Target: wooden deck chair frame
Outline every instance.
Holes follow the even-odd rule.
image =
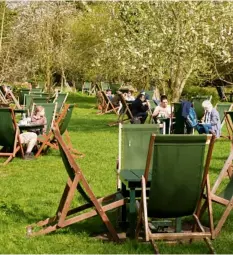
[[[1,90],[0,91],[0,100],[5,104],[9,104],[8,100],[7,100]]]
[[[80,168],[75,161],[66,145],[62,139],[57,126],[53,130],[55,136],[58,142],[61,152],[64,156],[66,158],[66,162],[62,161],[67,169],[67,166],[72,170],[72,179],[70,174],[62,196],[55,216],[39,222],[33,225],[27,226],[27,234],[30,236],[34,236],[46,234],[56,230],[73,224],[85,220],[94,216],[99,215],[109,232],[111,236],[114,241],[119,242],[119,238],[117,234],[106,213],[108,211],[122,206],[126,203],[126,199],[119,196],[122,195],[118,192],[108,196],[97,199],[89,185]],[[78,190],[83,197],[88,203],[75,208],[71,209],[71,204],[73,200],[76,190]],[[82,211],[94,207],[94,209],[72,217],[68,217]],[[43,227],[42,229],[35,233],[33,227]],[[110,201],[114,200],[107,205],[106,202]],[[101,203],[106,203],[104,205]]]
[[[54,138],[54,135],[51,129],[48,134],[43,141],[43,142],[40,147],[35,156],[36,157],[38,157],[46,146],[54,149],[59,150],[59,148],[57,142]],[[84,154],[73,148],[69,134],[67,130],[64,133],[65,137],[66,145],[69,150],[70,151],[71,151],[73,157],[77,158],[82,157],[84,157]],[[62,122],[65,118],[70,106],[69,104],[65,104],[65,105],[60,115],[55,121],[55,125],[58,127],[60,126]]]
[[[123,124],[125,122],[129,120],[129,121],[133,121],[134,118],[132,113],[124,97],[122,92],[117,92],[118,96],[119,94],[121,104],[122,104],[120,109],[118,118],[116,122],[112,122],[107,125],[111,126],[118,125],[119,123]],[[126,114],[127,118],[124,118]],[[121,109],[123,110],[121,113]]]
[[[104,114],[108,113],[113,112],[117,115],[118,115],[118,108],[120,107],[115,107],[107,96],[105,92],[103,91],[101,91],[104,101],[105,99],[106,105],[106,106],[103,112],[101,113]]]
[[[233,115],[233,111],[227,111],[224,113],[225,117],[224,116],[226,124],[228,135],[228,137],[232,142],[233,138],[233,119],[229,116],[232,112]],[[233,145],[232,146],[233,148]]]
[[[16,106],[17,109],[22,109],[22,108],[19,103],[19,102],[16,98],[11,90],[9,90],[8,93],[11,97],[13,101]]]
[[[219,187],[226,175],[227,173],[230,181],[231,182],[227,184],[232,186],[230,187],[233,187],[233,180],[232,169],[233,153],[233,149],[231,149],[231,151],[229,155],[227,160],[226,160],[222,169],[217,179],[210,192],[210,198],[212,202],[225,206],[225,209],[222,215],[217,224],[214,228],[214,232],[213,237],[216,238],[219,234],[231,211],[233,211],[233,192],[231,192],[231,195],[227,194],[228,198],[225,197],[221,195],[217,195],[216,193]],[[201,215],[203,214],[207,207],[207,202],[206,200],[201,209]],[[206,196],[203,197],[206,199]],[[213,217],[212,220],[213,222]]]
[[[203,239],[206,243],[212,253],[215,253],[210,240],[213,235],[213,222],[211,217],[212,213],[212,206],[210,198],[210,186],[209,175],[208,173],[214,145],[215,140],[215,136],[207,135],[206,144],[209,144],[209,147],[205,163],[204,171],[202,180],[201,189],[201,194],[197,203],[196,211],[193,215],[195,222],[193,226],[192,232],[188,233],[152,233],[148,223],[147,208],[146,185],[148,180],[149,174],[149,168],[151,163],[153,151],[154,144],[156,140],[156,134],[152,134],[150,140],[145,171],[141,181],[142,183],[142,193],[140,203],[137,203],[138,211],[138,218],[136,230],[136,238],[138,239],[140,230],[143,224],[144,228],[145,236],[146,241],[150,241],[157,255],[159,252],[155,240],[188,240],[192,241],[192,239]],[[205,231],[199,219],[200,215],[201,204],[203,193],[206,188],[207,196],[207,202],[209,217],[210,228],[210,232],[205,232]],[[200,232],[195,231],[198,225]]]
[[[4,108],[4,110],[8,110],[10,112],[12,120],[13,128],[15,129],[15,133],[13,149],[12,152],[0,152],[0,156],[7,157],[7,160],[2,164],[4,165],[8,164],[16,155],[17,152],[20,151],[23,159],[24,157],[24,153],[22,145],[20,141],[20,136],[19,138],[20,132],[16,122],[14,113],[13,109],[9,108]],[[7,129],[6,131],[6,136],[7,134]],[[1,108],[0,110],[1,112]]]

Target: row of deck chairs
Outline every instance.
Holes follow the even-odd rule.
[[[37,101],[34,99],[44,99],[42,95],[34,98],[30,92],[30,94],[24,94],[24,99],[31,99],[30,103],[28,106],[28,116],[32,116],[36,106],[39,105],[44,107],[47,121],[47,129],[45,134],[38,136],[38,150],[35,157],[38,157],[42,152],[46,152],[50,148],[58,149],[56,142],[51,132],[53,126],[55,122],[59,128],[62,135],[64,134],[68,145],[70,149],[75,156],[81,156],[83,155],[73,148],[71,142],[68,132],[66,130],[71,117],[73,111],[74,105],[69,105],[65,104],[66,98],[67,100],[68,93],[60,93],[56,94],[54,98],[52,103],[47,103],[47,101]],[[20,148],[22,156],[24,156],[23,154],[22,147],[19,140],[19,130],[15,120],[14,110],[10,108],[0,108],[1,132],[0,146],[2,146],[6,151],[0,153],[0,156],[6,156],[7,160],[3,163],[6,164],[16,156],[16,154]],[[8,132],[9,128],[9,136],[5,137]]]
[[[210,187],[209,170],[215,139],[213,135],[158,135],[159,127],[155,125],[119,125],[119,153],[118,176],[126,176],[122,173],[128,170],[132,170],[141,175],[141,189],[140,194],[137,198],[137,223],[134,232],[137,239],[142,231],[145,240],[152,243],[156,253],[158,253],[158,247],[154,240],[188,240],[199,239],[205,241],[210,251],[215,253],[210,240],[217,237],[233,206],[233,187],[232,176],[224,191],[220,194],[216,193],[229,164],[233,159],[233,154],[231,153],[212,189]],[[119,242],[119,237],[107,214],[108,211],[121,207],[125,207],[130,198],[122,190],[122,183],[118,180],[118,192],[98,199],[93,192],[81,169],[72,156],[60,133],[56,124],[52,133],[58,142],[64,166],[68,175],[68,179],[55,216],[27,227],[27,235],[32,236],[46,234],[93,217],[99,215],[109,233],[112,240]],[[185,218],[192,215],[194,220],[191,227],[191,231],[182,231],[177,228],[165,232],[155,231],[156,220],[160,227],[167,220]],[[216,227],[214,227],[212,202],[223,205],[225,210]],[[72,206],[75,200],[74,196],[77,191],[87,202],[74,208]],[[208,211],[208,228],[204,228],[200,220],[206,210]],[[137,162],[132,161],[132,156]],[[149,188],[149,195],[146,194]]]
[[[96,83],[92,82],[85,81],[82,86],[82,91],[83,95],[85,93],[89,95],[96,95],[98,91],[106,91],[108,89],[118,90],[121,86],[121,84],[111,84],[107,82],[98,82],[100,83],[94,82]]]

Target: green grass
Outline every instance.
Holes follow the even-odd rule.
[[[48,217],[53,216],[56,211],[67,177],[58,151],[50,150],[48,155],[41,157],[35,161],[24,161],[19,158],[15,159],[5,167],[1,166],[0,173],[0,253],[44,253],[87,253],[91,254],[98,253],[141,253],[145,254],[154,253],[151,244],[139,243],[134,240],[128,240],[122,244],[118,245],[112,242],[103,242],[90,236],[95,232],[102,232],[104,228],[98,217],[79,223],[44,236],[29,238],[26,237],[26,226]],[[99,197],[116,191],[116,176],[115,172],[118,146],[118,127],[109,127],[106,123],[116,120],[115,114],[101,115],[96,115],[95,102],[95,98],[91,97],[73,94],[69,97],[68,101],[77,105],[74,110],[71,122],[69,126],[69,132],[71,136],[74,147],[84,153],[85,157],[77,160],[95,195]],[[222,139],[216,143],[210,170],[212,184],[218,175],[229,153],[230,141]],[[224,226],[220,235],[213,243],[217,253],[232,253],[233,227],[233,215],[231,214]],[[208,249],[204,242],[195,242],[191,244],[169,246],[160,242],[159,247],[161,253],[207,253]],[[219,219],[222,208],[218,206],[214,206],[214,214],[216,222]],[[114,224],[114,214],[110,214]],[[80,198],[77,198],[76,202],[80,202]]]

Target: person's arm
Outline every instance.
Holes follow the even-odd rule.
[[[160,112],[160,108],[161,107],[157,106],[154,111],[152,115],[154,117],[158,116]]]
[[[35,124],[40,124],[38,125],[43,124],[44,124],[44,118],[41,118],[36,116],[32,116],[31,122]]]
[[[219,113],[215,110],[214,109],[211,113],[211,117],[210,122],[211,126],[213,126],[217,125],[220,119]]]

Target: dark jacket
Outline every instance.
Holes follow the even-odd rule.
[[[139,113],[142,112],[146,112],[148,109],[148,105],[143,105],[143,102],[139,99],[135,99],[137,100],[133,101],[131,107],[133,116],[135,116]]]

